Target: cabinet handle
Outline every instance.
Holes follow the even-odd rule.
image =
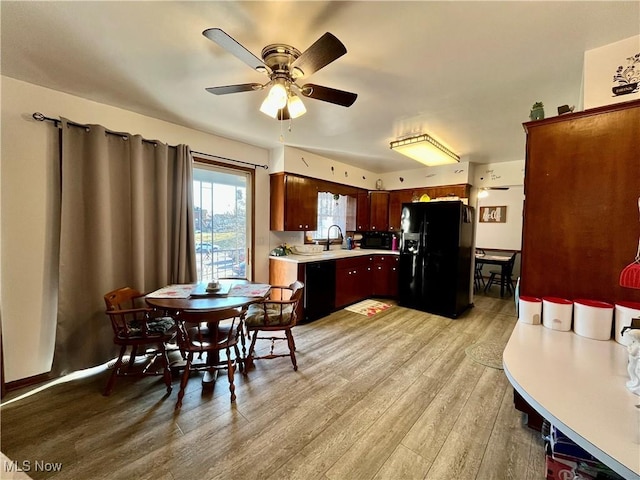
[[[304,226],[300,224],[299,227],[300,228],[302,228]]]
[[[374,226],[372,226],[372,230],[375,230],[377,228]]]

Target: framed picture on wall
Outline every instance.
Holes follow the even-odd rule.
[[[506,223],[506,216],[507,206],[487,206],[483,207],[480,207],[480,211],[479,222],[484,223]]]

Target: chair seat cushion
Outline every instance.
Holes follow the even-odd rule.
[[[175,326],[175,320],[171,317],[158,317],[146,322],[148,334],[156,334],[163,335],[169,333]],[[142,335],[142,330],[139,322],[131,322],[129,325],[129,336]]]
[[[245,319],[245,324],[250,327],[268,326],[289,325],[292,319],[293,308],[292,305],[288,305],[282,306],[278,304],[272,304],[266,303],[264,304],[253,304],[249,306]],[[265,317],[265,307],[266,309],[266,320]]]

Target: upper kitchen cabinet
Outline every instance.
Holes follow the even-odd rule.
[[[400,231],[400,224],[402,204],[413,201],[414,191],[409,189],[403,190],[390,191],[388,214],[388,223],[390,231]]]
[[[356,227],[356,231],[369,231],[370,217],[370,207],[369,196],[368,192],[364,191],[357,194]]]
[[[277,231],[314,231],[317,227],[317,216],[318,188],[317,184],[313,179],[284,173],[278,173],[270,175],[270,229]]]
[[[388,223],[389,215],[388,211],[389,203],[389,191],[374,191],[369,193],[370,214],[369,231],[387,231],[389,226]]]
[[[612,302],[623,301],[640,301],[640,290],[620,286],[619,278],[623,268],[634,260],[640,234],[637,199],[640,195],[640,161],[638,140],[640,136],[640,100],[524,123],[526,134],[525,192],[520,291],[523,296],[556,296],[570,299],[583,298]]]
[[[432,198],[453,197],[457,197],[461,199],[469,198],[471,185],[467,184],[458,184],[454,185],[449,185],[409,189],[395,190],[390,193],[388,213],[388,223],[390,231],[400,231],[400,223],[402,204],[417,201],[425,194]]]

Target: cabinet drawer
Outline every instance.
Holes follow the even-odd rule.
[[[336,269],[352,269],[360,267],[365,267],[369,266],[372,260],[373,256],[366,255],[362,256],[353,258],[338,259],[336,262]]]

